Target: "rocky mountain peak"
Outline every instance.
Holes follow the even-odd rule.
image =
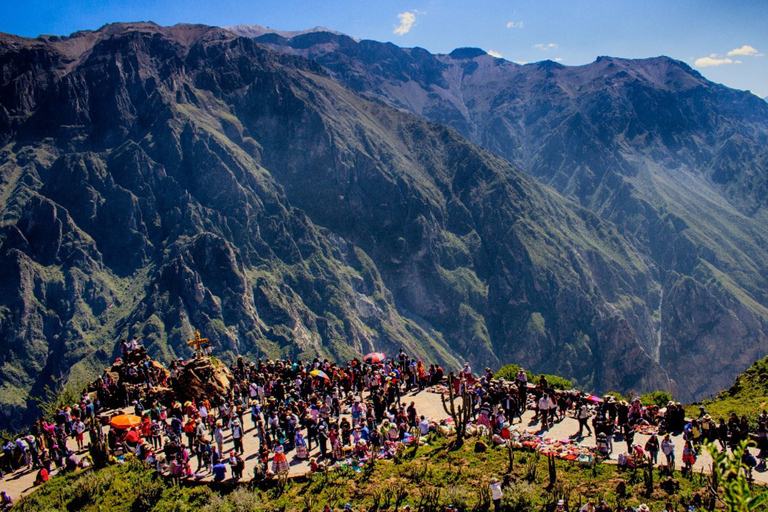
[[[465,47],[463,48],[458,48],[452,51],[449,55],[452,59],[457,60],[464,60],[473,59],[482,56],[487,55],[487,52],[479,48],[469,47]]]

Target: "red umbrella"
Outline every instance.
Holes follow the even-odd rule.
[[[130,443],[133,444],[137,443],[139,440],[139,435],[137,431],[129,431],[125,437],[125,441]]]
[[[364,357],[364,361],[370,364],[380,363],[386,360],[385,354],[381,352],[373,352],[368,354]]]

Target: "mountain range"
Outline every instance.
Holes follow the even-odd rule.
[[[284,37],[268,32],[255,39],[287,53],[304,56],[322,65],[333,77],[367,97],[445,125],[500,156],[615,225],[622,235],[648,262],[654,297],[643,305],[652,311],[650,323],[631,322],[644,349],[678,381],[678,395],[688,399],[705,396],[727,386],[735,374],[766,353],[766,245],[765,238],[768,159],[768,106],[755,95],[712,83],[684,63],[665,57],[635,60],[601,57],[589,65],[569,67],[550,61],[521,65],[491,56],[479,48],[460,48],[447,55],[434,55],[420,48],[402,48],[386,43],[358,40],[324,31]],[[710,359],[714,353],[724,356],[715,362]]]
[[[258,28],[124,23],[66,36],[0,37],[0,398],[3,426],[19,425],[32,417],[29,396],[39,396],[55,378],[81,384],[118,353],[118,339],[140,334],[152,357],[167,360],[190,353],[186,343],[196,328],[211,339],[219,356],[351,358],[373,350],[406,351],[453,368],[465,360],[482,367],[517,361],[536,371],[563,375],[594,391],[672,389],[683,400],[716,392],[765,351],[765,182],[768,105],[753,96],[712,84],[683,64],[665,58],[637,61],[603,58],[588,66],[570,69],[551,62],[520,66],[466,48],[444,55],[356,39],[320,29],[283,35]]]

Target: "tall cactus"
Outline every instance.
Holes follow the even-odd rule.
[[[548,488],[553,489],[557,481],[557,469],[554,455],[550,453],[547,455],[548,461],[548,465],[549,483]]]
[[[454,379],[452,371],[448,377],[448,386],[449,392],[447,401],[444,394],[441,395],[442,404],[445,411],[453,420],[456,433],[456,438],[453,444],[454,449],[462,446],[466,431],[467,425],[472,417],[473,407],[472,401],[465,385],[462,389],[461,398],[462,404],[457,406],[453,383]]]

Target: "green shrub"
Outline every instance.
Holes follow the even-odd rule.
[[[503,489],[502,504],[503,509],[515,512],[526,512],[534,509],[534,506],[538,499],[540,492],[536,485],[526,482],[518,481]]]
[[[554,389],[563,390],[568,390],[573,389],[573,385],[571,381],[556,375],[544,374],[550,387]],[[541,376],[536,376],[536,382]]]
[[[625,401],[629,402],[628,398],[623,396],[622,394],[616,391],[609,391],[609,392],[605,394],[614,397],[616,401]]]
[[[503,366],[495,373],[494,377],[498,379],[502,378],[507,381],[514,381],[515,377],[519,370],[519,366],[515,364],[508,364]]]
[[[266,506],[260,497],[258,493],[250,490],[244,487],[239,487],[228,495],[228,500],[232,505],[235,512],[249,512],[262,509]]]
[[[507,364],[500,368],[493,376],[498,379],[502,378],[508,381],[514,381],[520,369],[519,365],[515,364]],[[551,388],[558,389],[573,389],[573,385],[571,381],[556,375],[544,374]],[[537,384],[541,375],[537,375],[525,369],[525,373],[529,382]]]
[[[652,405],[656,405],[660,407],[664,407],[673,399],[670,393],[662,391],[655,391],[653,392],[644,394],[639,397],[641,401],[642,405],[647,406]]]

